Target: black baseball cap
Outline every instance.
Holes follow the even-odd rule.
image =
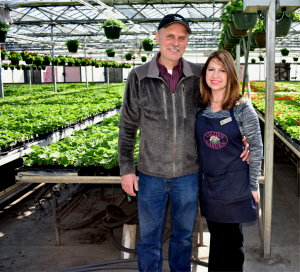
[[[191,34],[191,29],[190,29],[188,21],[182,16],[178,14],[167,14],[160,22],[158,28],[158,30],[162,28],[164,28],[174,23],[179,23],[183,25],[187,28],[189,34]]]

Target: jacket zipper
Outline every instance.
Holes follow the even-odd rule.
[[[182,85],[182,103],[183,113],[183,117],[186,118],[185,102],[185,98],[184,85]]]
[[[163,92],[164,106],[165,115],[165,119],[167,119],[167,109],[166,100],[166,96],[165,85],[163,84],[162,88],[163,86]]]
[[[174,147],[173,156],[173,164],[174,177],[175,179],[176,168],[175,164],[175,160],[176,140],[177,135],[176,126],[177,126],[176,119],[176,114],[175,99],[175,95],[174,93],[172,94],[173,104],[174,120],[174,145],[173,149]]]

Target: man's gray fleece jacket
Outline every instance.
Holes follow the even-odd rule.
[[[195,116],[197,112],[200,99],[200,93],[199,89],[201,66],[192,63],[187,61],[182,58],[183,68],[183,74],[178,83],[175,92],[172,93],[165,80],[159,76],[159,70],[156,63],[156,54],[151,61],[132,70],[128,77],[124,97],[119,127],[119,138],[118,149],[119,155],[120,175],[135,173],[134,150],[137,130],[140,126],[140,141],[138,165],[138,170],[145,174],[158,177],[171,178],[195,173],[199,171],[199,163],[195,135]]]

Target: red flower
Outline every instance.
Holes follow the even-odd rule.
[[[4,50],[4,47],[1,47],[2,50]]]

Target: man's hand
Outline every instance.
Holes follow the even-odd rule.
[[[126,174],[121,176],[121,184],[122,188],[125,192],[131,196],[136,196],[136,194],[134,192],[133,187],[137,192],[138,190],[138,183],[137,178],[135,174]]]
[[[257,191],[252,191],[252,194],[256,203],[260,202],[259,201],[257,197],[258,194]]]
[[[243,152],[242,152],[240,156],[244,162],[246,159],[248,164],[249,164],[250,158],[249,149],[249,145],[245,137],[245,135],[242,140],[245,146],[245,148]]]

